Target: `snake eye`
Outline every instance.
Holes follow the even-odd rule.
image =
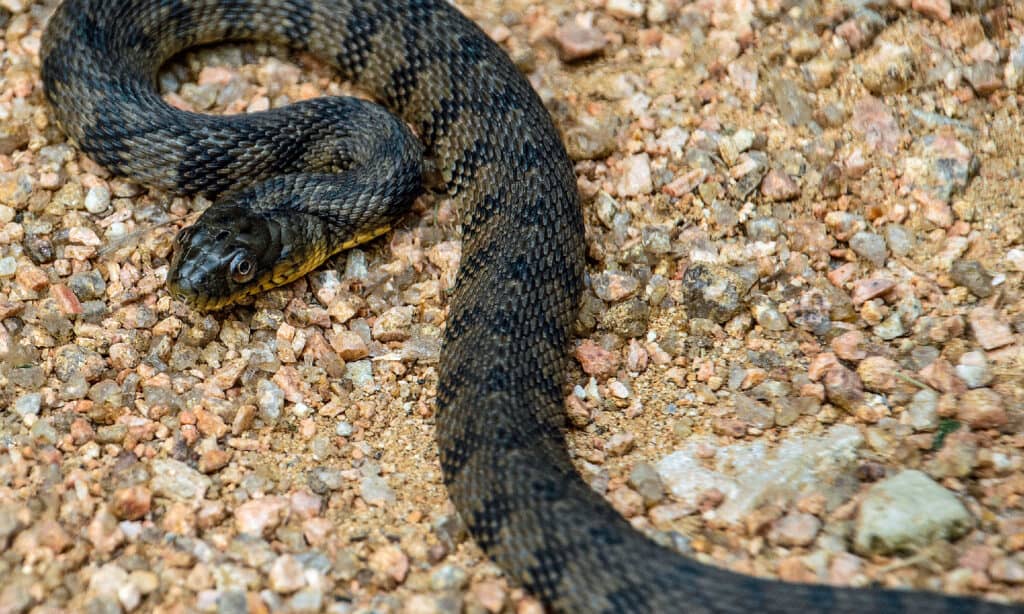
[[[252,257],[242,254],[236,255],[231,264],[231,277],[234,282],[239,283],[245,283],[249,281],[253,278],[255,271],[255,264]]]

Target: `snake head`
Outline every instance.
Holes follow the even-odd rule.
[[[241,205],[227,203],[212,206],[191,226],[180,231],[174,241],[174,250],[167,278],[168,286],[174,296],[198,310],[207,311],[219,309],[233,304],[246,297],[289,281],[280,278],[282,266],[288,255],[284,245],[280,225],[271,217],[263,216]]]

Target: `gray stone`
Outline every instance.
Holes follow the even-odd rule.
[[[361,360],[345,364],[346,374],[356,387],[365,388],[372,387],[374,384],[372,368],[372,363],[368,360]]]
[[[108,187],[101,185],[97,185],[90,188],[86,195],[84,203],[86,208],[90,213],[97,214],[103,213],[109,207],[111,200],[111,193]]]
[[[246,614],[248,611],[248,605],[245,591],[240,589],[227,589],[220,592],[216,600],[217,610],[217,614]]]
[[[18,397],[14,404],[14,411],[20,416],[24,417],[28,415],[36,415],[40,414],[42,397],[40,393],[29,393]]]
[[[445,564],[432,573],[430,579],[430,585],[433,590],[437,591],[458,590],[464,588],[468,581],[468,574],[462,568],[449,564]]]
[[[965,507],[954,495],[919,470],[906,470],[873,485],[861,503],[855,529],[854,546],[856,551],[864,555],[904,553],[916,551],[938,540],[954,539],[966,533],[973,524],[973,519]]]
[[[258,382],[257,387],[257,405],[259,409],[261,418],[266,422],[273,424],[280,418],[284,402],[284,392],[277,384],[269,380],[263,379]]]
[[[368,274],[367,262],[365,252],[359,249],[352,249],[348,251],[344,278],[349,279],[365,279]]]
[[[862,231],[854,234],[849,241],[850,248],[859,256],[869,261],[877,267],[883,267],[888,257],[888,252],[884,238],[880,235],[869,232]]]
[[[661,501],[664,496],[664,488],[658,475],[657,470],[654,466],[645,462],[637,464],[630,473],[629,478],[629,484],[633,488],[642,496],[646,505],[651,506]]]
[[[300,613],[307,612],[313,613],[322,611],[323,605],[323,593],[319,590],[310,588],[296,592],[288,601],[288,611]]]
[[[950,270],[950,276],[955,283],[968,289],[971,293],[980,298],[987,298],[993,294],[992,276],[984,268],[980,263],[974,260],[957,260],[952,263]]]
[[[768,535],[770,541],[784,547],[804,547],[813,543],[822,525],[821,521],[813,515],[806,513],[792,512],[774,522]]]
[[[736,417],[743,422],[756,428],[763,429],[767,429],[774,426],[775,418],[774,411],[769,407],[741,393],[733,394],[733,399],[736,411]]]
[[[360,486],[360,495],[368,504],[383,507],[394,503],[396,499],[395,493],[381,476],[366,476],[361,479]]]
[[[887,224],[884,230],[886,241],[891,252],[898,256],[904,256],[910,253],[914,245],[914,238],[911,232],[903,226],[899,224]]]
[[[308,474],[308,483],[311,489],[316,493],[322,495],[327,495],[332,491],[340,489],[344,483],[344,476],[340,470],[327,467],[316,467]]]
[[[781,233],[781,225],[778,219],[773,217],[758,217],[750,219],[746,223],[746,231],[749,238],[756,241],[770,241],[778,237]]]
[[[155,495],[185,501],[202,498],[212,483],[210,478],[193,469],[184,463],[173,459],[156,459],[151,462],[151,476],[150,487]]]
[[[904,158],[904,179],[912,186],[926,190],[942,201],[949,201],[951,197],[963,191],[980,168],[980,163],[968,147],[951,136],[941,134],[924,136],[914,142],[910,155]]]
[[[908,413],[910,425],[917,431],[931,431],[937,428],[939,424],[939,417],[937,411],[939,396],[937,392],[929,388],[925,388],[917,392],[914,396],[908,408]]]
[[[776,74],[769,77],[769,89],[776,105],[786,122],[793,126],[804,126],[812,122],[813,108],[806,94],[791,80]]]

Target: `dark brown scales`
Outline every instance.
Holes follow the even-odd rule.
[[[261,38],[304,48],[333,63],[344,77],[352,79],[413,125],[465,213],[463,262],[451,305],[442,358],[437,418],[438,440],[445,479],[452,498],[476,539],[498,563],[554,609],[573,612],[810,613],[970,613],[1022,611],[1014,607],[918,592],[844,589],[755,579],[696,563],[643,538],[575,475],[564,444],[561,387],[564,381],[568,332],[581,283],[583,229],[572,169],[550,119],[534,92],[497,46],[443,0],[67,0],[52,20],[44,38],[44,82],[57,119],[83,150],[113,170],[171,190],[196,192],[197,169],[184,147],[196,139],[188,125],[173,124],[153,88],[152,74],[171,53],[190,45],[224,39]]]

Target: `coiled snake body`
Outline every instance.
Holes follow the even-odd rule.
[[[445,484],[474,538],[503,568],[555,610],[580,612],[969,613],[1021,611],[992,603],[910,591],[862,590],[782,583],[740,575],[689,560],[641,536],[576,475],[565,445],[562,397],[569,331],[582,282],[583,228],[573,170],[552,121],[534,92],[499,48],[445,0],[66,0],[49,22],[44,38],[42,74],[47,98],[62,129],[89,155],[112,171],[180,194],[202,194],[221,199],[179,236],[168,280],[173,293],[197,307],[209,310],[302,275],[341,248],[382,233],[420,191],[424,154],[438,167],[445,187],[464,211],[463,260],[451,301],[441,360],[437,415],[437,436]],[[381,107],[350,99],[320,99],[269,112],[213,118],[172,109],[154,87],[156,71],[173,53],[197,44],[238,39],[262,39],[308,51],[327,61],[413,127],[419,140]]]

